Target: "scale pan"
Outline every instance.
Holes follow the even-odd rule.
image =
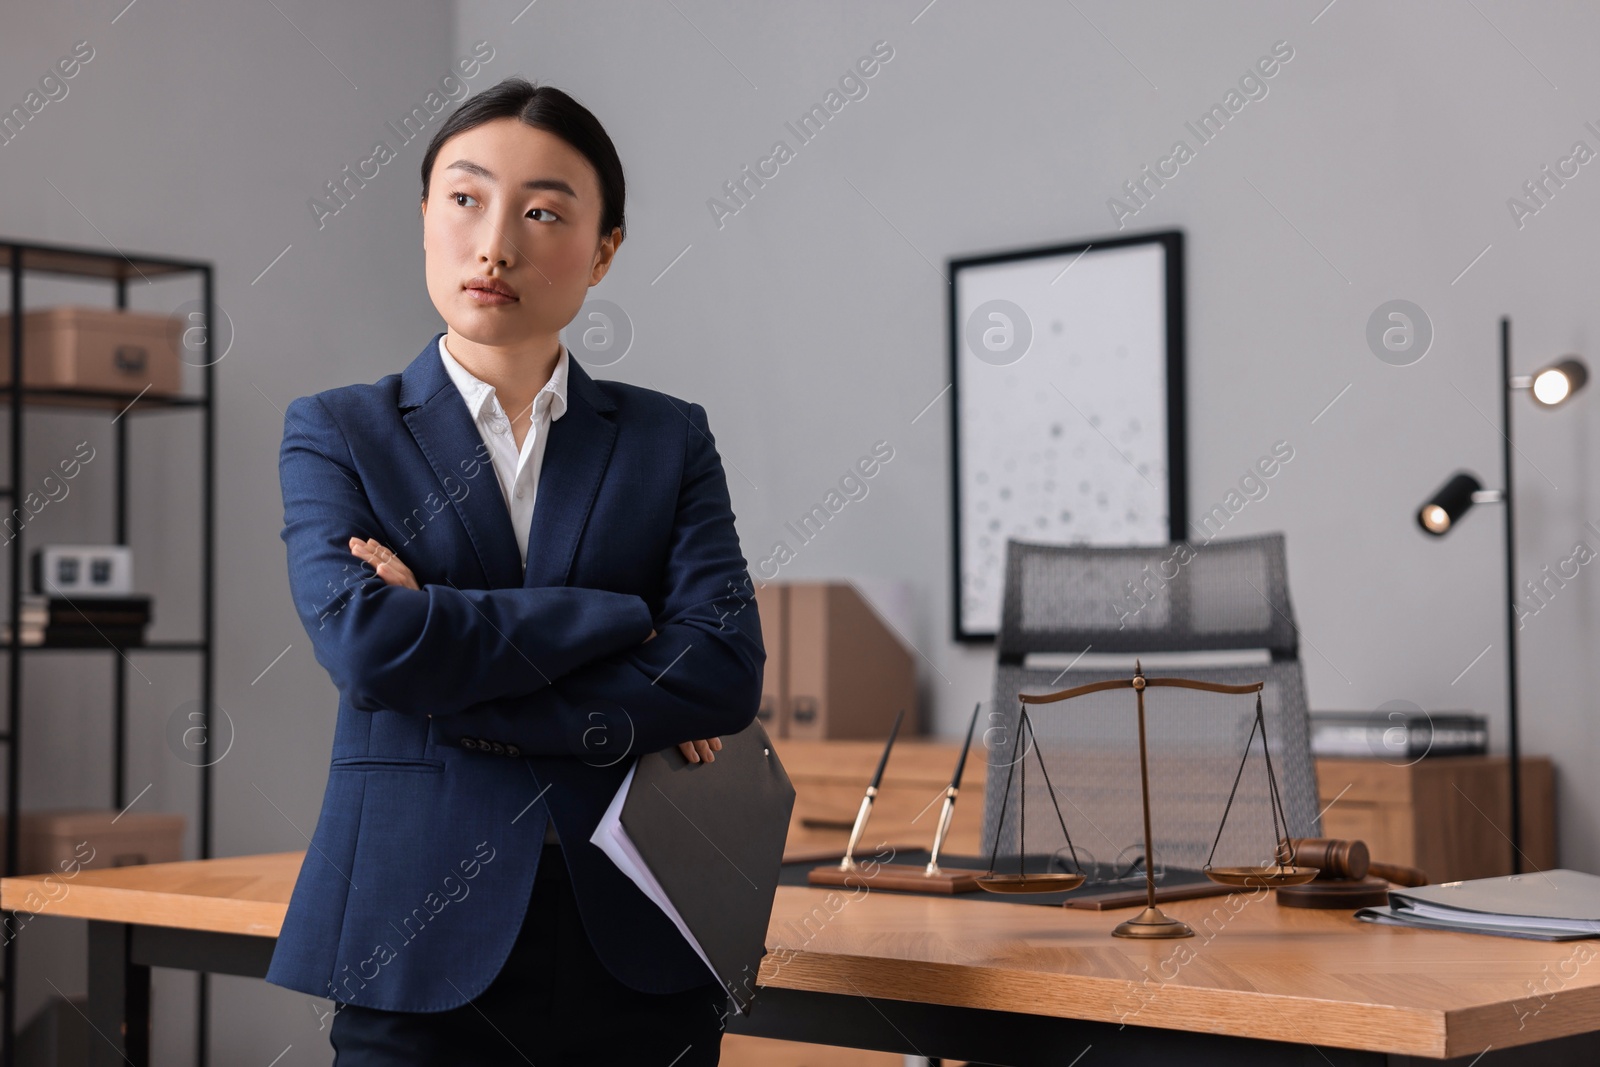
[[[979,887],[989,892],[1007,894],[1045,893],[1070,891],[1081,886],[1085,880],[1085,875],[1068,873],[1002,874],[991,872],[977,878],[976,882]]]
[[[1207,868],[1204,872],[1209,879],[1223,885],[1246,887],[1267,886],[1288,886],[1304,884],[1316,879],[1320,869],[1312,867],[1270,865],[1262,867],[1247,866]]]

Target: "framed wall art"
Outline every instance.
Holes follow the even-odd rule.
[[[949,333],[952,411],[953,620],[956,641],[991,641],[998,627],[1006,541],[1012,539],[1044,543],[1159,544],[1184,539],[1187,522],[1183,373],[1184,363],[1183,236],[1177,230],[950,259]]]

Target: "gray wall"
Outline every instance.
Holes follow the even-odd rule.
[[[1280,438],[1296,457],[1227,527],[1228,534],[1285,530],[1312,707],[1370,709],[1392,700],[1502,714],[1505,696],[1498,512],[1475,513],[1446,541],[1428,542],[1413,526],[1415,506],[1459,466],[1498,483],[1496,321],[1512,315],[1521,370],[1568,350],[1596,359],[1590,296],[1600,180],[1587,165],[1519,228],[1506,201],[1580,140],[1600,151],[1597,76],[1587,54],[1600,14],[1580,4],[1177,3],[728,5],[709,3],[524,3],[169,6],[84,0],[53,12],[9,6],[0,38],[0,101],[9,106],[80,38],[97,56],[0,156],[0,233],[211,258],[239,339],[221,365],[219,699],[239,728],[236,748],[218,768],[218,850],[233,854],[304,847],[321,795],[335,692],[313,660],[285,590],[275,458],[288,398],[401,369],[438,325],[422,283],[414,143],[320,231],[305,205],[480,38],[497,50],[474,89],[513,72],[568,88],[598,114],[618,144],[630,177],[630,236],[598,295],[624,307],[637,337],[623,362],[599,372],[703,402],[724,457],[746,555],[754,561],[878,439],[891,441],[896,457],[782,575],[901,582],[935,730],[952,736],[991,687],[991,650],[948,641],[948,395],[912,423],[946,385],[946,257],[1114,233],[1111,199],[1281,40],[1295,56],[1127,225],[1129,231],[1180,226],[1188,233],[1190,484],[1195,515],[1217,503]],[[1585,566],[1523,630],[1525,747],[1558,758],[1562,862],[1600,871],[1591,701],[1598,583]],[[1518,402],[1519,567],[1529,574],[1600,543],[1592,392],[1553,413]],[[31,805],[104,804],[103,685],[39,667],[25,790]],[[166,593],[160,634],[180,636],[193,438],[147,423],[152,454],[136,468],[145,586]],[[217,981],[216,1062],[328,1062],[306,999],[257,982]],[[880,39],[895,54],[815,140],[720,228],[705,202],[771,145]],[[169,666],[141,693],[133,775],[155,784],[142,802],[177,811],[191,799],[193,775],[167,752],[159,730],[193,681]],[[1420,304],[1435,328],[1431,351],[1410,367],[1381,363],[1364,340],[1368,316],[1396,297]],[[39,536],[104,536],[105,468],[90,468],[80,492]],[[163,977],[161,1040],[183,1050],[187,978]],[[70,422],[43,431],[30,462],[45,466],[81,436]],[[66,988],[82,976],[66,956],[34,967]],[[191,294],[135,293],[134,306],[169,309]]]

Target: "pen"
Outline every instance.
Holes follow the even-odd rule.
[[[877,794],[886,765],[904,715],[904,707],[898,713],[872,778],[866,790],[851,833],[845,854],[840,863],[840,870],[853,870],[856,866],[853,856],[854,851],[864,830],[874,799]]]
[[[950,784],[947,788],[929,861],[924,872],[930,876],[939,874],[938,857],[949,828],[953,814],[953,806],[958,793],[981,705],[981,700],[975,706],[963,746]]]

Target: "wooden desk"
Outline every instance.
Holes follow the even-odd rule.
[[[747,1018],[730,1018],[728,1032],[1011,1065],[1066,1064],[1089,1044],[1103,1063],[1304,1063],[1311,1043],[1331,1065],[1408,1064],[1408,1057],[1459,1057],[1464,1065],[1492,1045],[1479,1067],[1493,1065],[1503,1049],[1552,1042],[1523,1052],[1550,1067],[1578,1044],[1591,1064],[1600,1053],[1600,948],[1594,941],[1546,943],[1365,925],[1344,914],[1279,908],[1268,895],[1173,903],[1167,908],[1199,931],[1194,939],[1139,943],[1110,937],[1116,915],[993,902],[780,886],[775,902],[756,1006]],[[146,1063],[150,966],[263,976],[303,853],[276,854],[82,872],[46,892],[43,875],[0,879],[0,908],[90,920],[90,1018],[108,1039],[97,1044],[98,1063]]]

